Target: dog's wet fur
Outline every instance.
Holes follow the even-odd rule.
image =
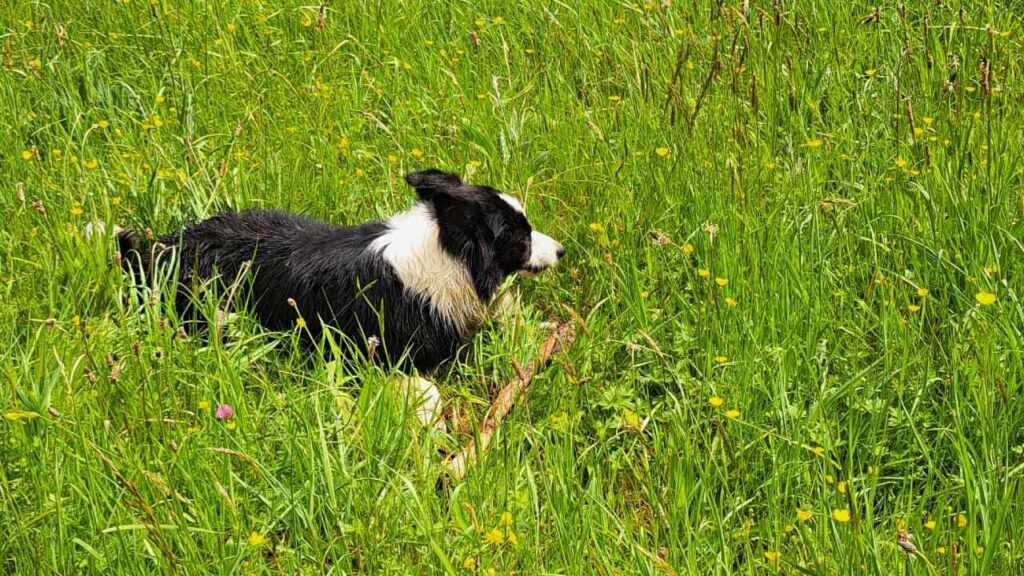
[[[222,287],[235,286],[246,292],[239,295],[265,329],[293,330],[300,315],[305,320],[304,338],[310,346],[319,343],[326,325],[339,331],[364,354],[375,339],[381,344],[375,356],[411,365],[423,373],[453,358],[458,348],[472,336],[485,318],[487,308],[508,276],[519,272],[536,273],[554,266],[566,251],[558,242],[533,230],[519,201],[490,187],[465,184],[457,175],[432,169],[408,174],[405,181],[417,191],[418,201],[409,209],[385,221],[344,227],[285,212],[252,210],[222,213],[151,243],[130,230],[116,233],[124,267],[134,273],[137,282],[144,282],[155,261],[171,260],[178,273],[177,313],[181,319],[197,318],[194,306],[196,289],[215,279]]]

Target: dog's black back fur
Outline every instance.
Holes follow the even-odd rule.
[[[302,216],[279,212],[252,210],[222,213],[184,230],[180,235],[160,237],[160,244],[177,247],[178,282],[177,313],[185,321],[196,315],[192,305],[198,288],[215,277],[222,288],[237,283],[263,327],[275,331],[295,328],[300,312],[307,325],[302,332],[306,344],[319,342],[326,322],[344,334],[364,352],[370,336],[384,342],[377,354],[389,354],[396,361],[407,350],[414,367],[424,371],[454,357],[461,340],[453,324],[431,312],[429,303],[419,298],[403,297],[404,287],[380,254],[366,248],[388,229],[384,223],[376,222],[354,227],[337,227]],[[247,262],[251,262],[250,278],[237,278]],[[146,269],[150,251],[136,250]]]

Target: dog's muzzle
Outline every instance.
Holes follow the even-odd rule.
[[[534,231],[531,240],[531,256],[529,260],[523,268],[524,272],[534,274],[540,273],[556,265],[566,252],[565,247],[547,235]]]

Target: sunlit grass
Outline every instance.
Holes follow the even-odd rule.
[[[13,573],[285,573],[1006,574],[1024,572],[1021,525],[1024,496],[1024,311],[1020,299],[1024,240],[1021,146],[1023,129],[1020,8],[1013,2],[867,4],[834,2],[468,3],[282,3],[254,0],[208,3],[123,1],[0,4],[0,370],[0,570]],[[456,416],[451,436],[434,436],[412,424],[384,369],[364,365],[353,373],[303,355],[292,334],[267,335],[242,314],[205,340],[184,337],[152,301],[133,297],[113,263],[114,245],[82,235],[84,224],[96,220],[162,232],[229,207],[279,207],[346,224],[386,216],[412,202],[401,174],[429,165],[454,170],[523,198],[533,223],[568,246],[568,262],[554,273],[515,284],[527,306],[521,318],[486,327],[463,365],[436,378]],[[541,321],[573,316],[581,329],[574,347],[540,377],[465,482],[438,486],[443,450],[465,444],[493,395],[538,346]]]

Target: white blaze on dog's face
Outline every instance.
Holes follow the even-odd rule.
[[[529,275],[541,272],[555,266],[565,253],[564,247],[548,235],[535,231],[531,231],[529,256],[520,270],[524,273]],[[515,198],[505,193],[500,193],[499,197],[517,212],[525,216],[525,210],[520,202]]]
[[[482,305],[489,303],[507,276],[517,273],[536,274],[554,266],[565,253],[564,247],[550,237],[532,230],[522,204],[513,197],[488,187],[464,184],[456,175],[434,170],[426,170],[407,175],[406,180],[418,193],[420,200],[410,211],[394,216],[388,223],[390,230],[375,241],[374,245],[391,265],[404,285],[430,301],[438,312],[451,319],[462,334],[472,330],[482,318]]]

